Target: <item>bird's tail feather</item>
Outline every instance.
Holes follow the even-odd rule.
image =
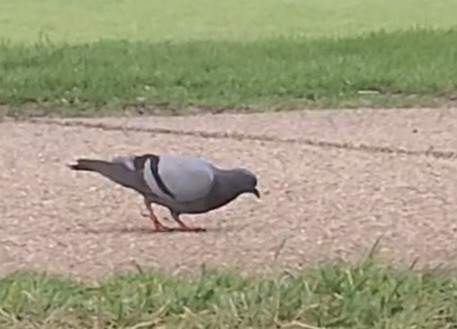
[[[144,185],[140,178],[135,172],[131,170],[121,163],[115,163],[101,160],[85,159],[78,159],[75,164],[68,165],[72,170],[83,171],[87,171],[96,172],[104,176],[117,183],[129,188],[132,188],[140,192],[145,190]]]
[[[103,169],[109,166],[110,164],[111,163],[102,160],[82,159],[78,159],[75,164],[68,165],[71,169],[81,171],[90,171],[102,173]]]

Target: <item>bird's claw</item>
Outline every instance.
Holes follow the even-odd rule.
[[[201,232],[206,232],[207,230],[206,228],[196,227],[174,227],[158,226],[160,227],[155,227],[153,228],[153,232],[157,233],[161,233],[180,232],[196,233]]]
[[[206,232],[207,230],[206,228],[198,227],[187,227],[183,228],[179,228],[179,231],[184,232]]]

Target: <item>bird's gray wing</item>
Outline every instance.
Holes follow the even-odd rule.
[[[146,177],[149,171],[145,171],[145,179],[153,192],[166,197],[170,197],[169,192],[176,201],[183,202],[190,202],[205,197],[211,190],[214,178],[214,173],[211,165],[205,160],[201,158],[195,158],[172,155],[162,155],[158,163],[157,173],[163,183],[166,187],[168,191],[164,191],[153,177],[151,173],[150,177]]]

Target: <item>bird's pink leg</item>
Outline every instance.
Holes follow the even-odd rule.
[[[153,208],[152,208],[151,204],[146,202],[145,204],[149,212],[149,216],[153,223],[155,232],[170,232],[172,229],[161,224],[154,212]]]
[[[205,228],[197,227],[190,227],[185,224],[180,220],[178,215],[172,213],[172,216],[175,221],[179,224],[179,229],[180,231],[189,232],[205,232],[206,230]]]

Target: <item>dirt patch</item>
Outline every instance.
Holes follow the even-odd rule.
[[[291,268],[340,259],[357,259],[369,250],[378,238],[382,238],[380,252],[383,259],[408,266],[418,258],[420,266],[456,266],[457,236],[456,205],[457,191],[455,127],[457,123],[457,109],[438,110],[334,111],[305,111],[277,114],[235,115],[211,115],[186,118],[99,119],[34,123],[6,121],[0,123],[0,226],[0,275],[19,269],[32,269],[95,278],[137,266],[174,272],[198,269],[202,263],[212,266],[236,268],[249,271],[261,271],[273,268]],[[120,153],[173,152],[203,155],[221,166],[243,165],[258,173],[263,196],[260,201],[246,196],[219,210],[204,215],[183,217],[188,223],[208,227],[209,233],[150,234],[150,222],[139,214],[144,209],[139,195],[117,186],[95,174],[71,172],[64,164],[80,156],[109,158]],[[181,132],[206,132],[210,135],[185,133]],[[161,215],[169,217],[166,210],[160,209]],[[448,152],[447,158],[435,155]],[[439,153],[426,153],[431,148]],[[310,140],[324,143],[309,144]],[[347,145],[366,147],[343,147]]]

